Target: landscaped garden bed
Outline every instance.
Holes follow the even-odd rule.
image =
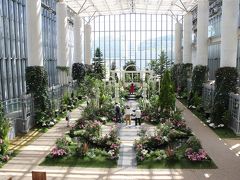
[[[93,121],[89,120],[79,119],[75,125],[69,132],[65,137],[57,140],[56,145],[51,151],[44,161],[41,165],[47,165],[70,166],[97,167],[114,167],[116,166],[119,155],[120,142],[117,136],[117,131],[115,127],[111,127],[111,131],[103,136],[101,133],[101,126],[102,124],[98,121]]]
[[[209,126],[212,123],[207,118],[205,112],[203,110],[194,108],[188,108],[191,112],[197,116],[200,120],[211,128],[220,138],[237,138],[238,136],[229,128],[225,126],[223,127],[213,127]],[[182,98],[178,100],[183,104],[186,108],[188,103],[186,98]]]
[[[135,141],[135,147],[137,155],[137,163],[139,168],[208,168],[206,169],[216,168],[216,166],[211,159],[207,154],[202,148],[200,142],[194,135],[189,128],[187,128],[185,123],[183,120],[169,119],[160,124],[157,129],[154,135],[147,134],[145,130],[142,130],[140,134],[140,139]]]

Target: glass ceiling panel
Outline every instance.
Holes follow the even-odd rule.
[[[131,13],[141,13],[143,12],[149,14],[169,14],[182,15],[193,8],[196,4],[198,0],[65,0],[66,3],[69,7],[70,8],[77,13],[81,14],[81,16],[92,16],[94,13],[94,16],[105,15]]]

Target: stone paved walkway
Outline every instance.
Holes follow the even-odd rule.
[[[0,170],[0,180],[5,180],[9,177],[13,177],[14,180],[31,180],[31,170],[42,171],[47,171],[47,180],[85,180],[94,179],[98,180],[105,179],[124,180],[157,179],[161,180],[174,179],[201,180],[207,179],[216,180],[240,180],[240,160],[233,151],[230,150],[230,145],[225,145],[225,141],[221,139],[209,128],[203,125],[200,120],[196,117],[180,103],[177,101],[177,105],[180,109],[184,109],[183,114],[187,124],[201,141],[203,146],[218,167],[218,169],[202,169],[198,170],[194,169],[137,169],[130,167],[124,167],[108,169],[102,168],[92,168],[70,167],[55,167],[37,166],[44,158],[48,154],[50,149],[54,145],[56,138],[61,137],[67,130],[65,121],[62,121],[28,146],[22,148],[21,152]],[[73,114],[79,115],[80,111],[76,110]]]
[[[125,123],[120,124],[118,125],[119,129],[119,135],[121,143],[120,147],[120,151],[118,163],[118,167],[127,168],[136,168],[136,153],[134,149],[134,142],[138,137],[138,135],[137,135],[140,129],[140,128],[135,126],[135,121],[131,121],[131,125],[126,126]],[[135,109],[136,109],[137,103],[135,100],[130,100],[125,104],[130,106],[132,110]],[[130,113],[133,114],[133,112]]]
[[[132,121],[130,126],[126,126],[125,124],[120,124],[119,136],[121,141],[120,150],[120,156],[118,162],[118,167],[126,168],[130,167],[132,168],[136,168],[136,154],[134,148],[134,142],[138,137],[139,127],[135,127],[134,123],[136,122]]]

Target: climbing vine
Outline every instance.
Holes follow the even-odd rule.
[[[42,117],[44,112],[48,112],[50,109],[50,103],[47,91],[48,89],[48,76],[46,70],[45,71],[44,67],[38,66],[31,66],[26,68],[26,85],[27,93],[31,93],[33,95],[34,99],[34,104],[35,118],[38,125],[42,125],[38,123]]]

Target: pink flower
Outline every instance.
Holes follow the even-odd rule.
[[[8,155],[6,155],[2,157],[2,161],[6,162],[10,159]]]

